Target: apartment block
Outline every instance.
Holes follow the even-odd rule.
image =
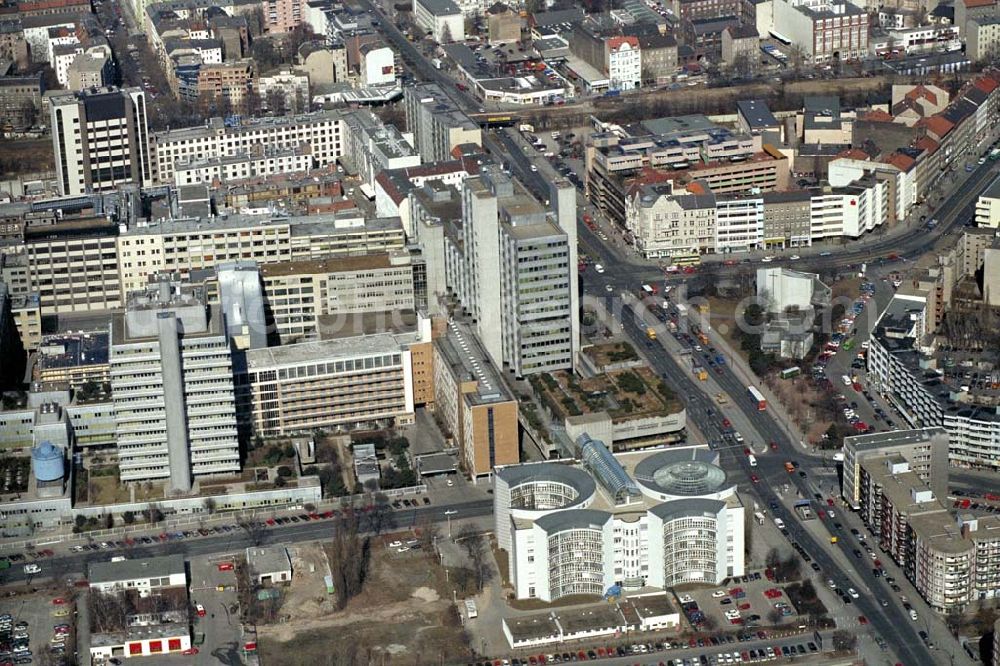
[[[267,308],[282,344],[317,337],[325,327],[337,327],[346,315],[365,313],[393,313],[415,310],[414,269],[409,252],[398,252],[265,264],[260,269]]]
[[[194,476],[239,472],[240,460],[236,418],[232,351],[218,308],[207,306],[202,290],[164,278],[145,289],[130,294],[124,314],[115,315],[112,321],[112,336],[110,360],[119,466],[122,482],[168,479],[170,488],[183,492],[191,490]]]
[[[283,435],[318,428],[342,431],[381,429],[413,423],[415,404],[424,404],[433,394],[433,380],[430,320],[419,316],[416,330],[408,333],[384,333],[343,337],[247,351],[247,372],[237,377],[243,414],[249,419],[253,432],[262,436]]]
[[[464,144],[482,145],[483,141],[480,127],[458,108],[437,84],[427,83],[404,88],[404,100],[408,130],[413,134],[416,149],[424,163],[442,162],[454,159],[452,152],[457,146]]]
[[[518,414],[518,402],[503,383],[495,367],[471,330],[456,322],[449,322],[447,333],[436,338],[433,345],[435,414],[447,437],[452,438],[458,446],[462,468],[473,479],[491,475],[495,467],[519,463]]]
[[[716,201],[714,195],[674,194],[670,185],[647,185],[635,191],[626,203],[625,227],[631,235],[636,249],[647,259],[667,258],[714,252],[716,247]]]
[[[215,118],[209,118],[204,126],[163,131],[153,135],[156,160],[156,178],[161,183],[173,183],[175,165],[179,160],[212,159],[259,150],[296,150],[304,143],[309,145],[316,165],[321,167],[335,162],[344,153],[342,111],[322,111],[294,116],[243,120],[236,122]]]
[[[844,438],[844,468],[842,494],[845,501],[856,510],[860,509],[861,493],[861,466],[865,461],[902,457],[908,465],[908,469],[940,497],[947,497],[948,457],[948,435],[941,427],[876,433]]]
[[[763,247],[763,224],[764,206],[762,197],[745,197],[735,198],[719,196],[716,201],[715,248],[717,252],[745,251]]]
[[[264,4],[264,11],[268,33],[289,33],[302,22],[305,2],[301,0],[266,0]]]
[[[812,242],[811,229],[811,193],[807,191],[791,191],[789,192],[768,192],[763,194],[763,240],[765,248],[780,248],[810,246]]]
[[[148,185],[152,183],[152,161],[149,144],[144,93],[139,88],[125,89],[104,88],[58,95],[49,99],[50,115],[57,176],[61,195],[75,195],[112,190],[124,184]]]
[[[1000,53],[1000,17],[993,16],[969,20],[964,27],[966,34],[966,52],[971,62],[986,62],[996,60]]]
[[[373,187],[377,176],[382,171],[389,169],[398,169],[418,166],[421,162],[421,158],[410,145],[395,126],[383,124],[370,110],[357,110],[345,113],[344,120],[346,148],[342,160],[350,171],[357,174],[368,187]]]

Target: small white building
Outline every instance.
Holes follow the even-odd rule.
[[[292,569],[291,560],[285,547],[281,546],[272,546],[268,547],[251,547],[246,550],[246,557],[252,578],[259,584],[290,583],[292,579]]]
[[[360,50],[361,59],[360,66],[360,72],[364,85],[370,86],[385,85],[394,83],[396,78],[395,67],[395,55],[392,49],[385,45],[373,44],[364,44]]]
[[[763,300],[765,309],[771,313],[780,313],[792,308],[804,312],[829,301],[831,289],[820,281],[818,275],[784,268],[759,268],[756,277],[756,298]]]
[[[414,8],[414,18],[416,25],[427,33],[431,34],[436,42],[443,43],[459,42],[465,40],[464,19],[461,9],[453,0],[415,0],[413,4]]]
[[[153,590],[187,585],[185,562],[181,554],[141,559],[127,559],[114,562],[95,562],[88,565],[88,579],[91,589],[103,592],[137,589],[141,596],[148,596]]]
[[[606,49],[607,71],[611,90],[630,90],[640,88],[642,79],[642,63],[640,46],[637,38],[633,36],[621,36],[609,38]]]

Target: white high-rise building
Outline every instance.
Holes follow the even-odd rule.
[[[170,489],[185,492],[191,489],[193,476],[237,472],[240,468],[231,347],[219,307],[207,307],[201,290],[164,280],[128,297],[125,314],[113,318],[110,365],[121,481],[169,480]]]
[[[152,162],[147,130],[147,118],[144,92],[137,88],[123,89],[103,88],[60,94],[50,99],[50,117],[57,173],[61,195],[74,195],[113,190],[124,184],[149,185],[152,181]]]
[[[575,206],[570,185],[553,184],[557,210],[555,218],[517,182],[496,165],[483,166],[481,175],[466,180],[463,189],[463,225],[446,231],[446,270],[448,286],[476,323],[477,334],[493,361],[500,367],[505,366],[520,376],[572,367],[578,347],[579,328],[575,287]]]

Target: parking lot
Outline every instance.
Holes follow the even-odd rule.
[[[54,587],[49,591],[44,591],[29,595],[24,595],[5,600],[2,613],[11,617],[0,620],[0,635],[4,636],[0,642],[0,661],[24,664],[38,662],[42,653],[65,654],[72,656],[75,652],[75,610],[72,587],[64,591]]]
[[[677,595],[681,604],[695,602],[706,618],[705,627],[717,627],[721,631],[733,631],[777,624],[791,624],[797,617],[794,608],[780,586],[770,580],[761,572],[754,572],[746,576],[740,577],[727,585],[712,589],[702,589]]]

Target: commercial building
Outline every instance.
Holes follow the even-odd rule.
[[[869,15],[865,10],[845,0],[773,0],[773,23],[766,27],[770,30],[774,30],[800,48],[808,62],[825,63],[834,60],[860,60],[868,57],[869,43]]]
[[[110,381],[110,368],[109,361],[110,339],[108,330],[106,329],[87,332],[54,334],[45,336],[40,342],[34,363],[32,380],[45,384],[56,384],[65,385],[73,390],[78,391],[88,384],[102,385]]]
[[[175,164],[182,159],[214,159],[255,150],[282,150],[297,149],[304,143],[309,145],[316,166],[325,166],[334,162],[343,155],[343,128],[341,111],[320,111],[302,115],[241,120],[237,122],[227,121],[217,117],[208,119],[204,126],[162,131],[153,135],[156,160],[156,177],[159,183],[172,183]]]
[[[145,96],[139,88],[119,89],[94,89],[54,96],[49,100],[50,116],[57,176],[61,195],[74,195],[113,190],[124,184],[149,185],[153,181],[152,163],[147,128]]]
[[[517,598],[537,598],[546,602],[577,594],[602,595],[616,584],[626,589],[669,588],[688,583],[718,584],[725,579],[744,574],[744,509],[734,485],[718,464],[718,454],[695,447],[612,455],[602,442],[583,435],[577,441],[578,461],[522,464],[498,468],[494,477],[494,516],[498,547],[507,553],[508,575]]]
[[[228,261],[252,260],[262,264],[388,252],[403,249],[406,240],[399,218],[364,219],[359,211],[345,211],[340,213],[289,217],[282,215],[251,215],[233,214],[207,222],[209,215],[165,220],[144,226],[137,225],[128,229],[117,238],[121,285],[127,291],[141,288],[153,274],[171,271],[187,278],[193,270],[209,269]]]
[[[404,91],[404,101],[408,128],[413,135],[416,149],[424,163],[442,162],[454,159],[453,150],[458,146],[465,144],[482,145],[482,133],[480,127],[458,108],[437,84],[427,83],[406,87]]]
[[[768,192],[763,194],[763,240],[765,248],[780,248],[810,246],[812,242],[811,229],[811,205],[812,193],[804,190],[785,192]]]
[[[414,23],[440,44],[465,41],[465,26],[462,11],[453,0],[415,0],[413,5]]]
[[[264,264],[260,269],[264,295],[274,329],[283,344],[317,337],[325,327],[322,322],[332,326],[345,315],[364,313],[394,313],[415,310],[414,269],[409,252],[393,252],[334,258]]]
[[[246,549],[246,558],[252,579],[257,585],[265,585],[279,583],[291,583],[293,574],[292,563],[287,550],[283,545],[265,547],[257,546]]]
[[[359,66],[361,81],[365,86],[381,86],[394,84],[396,80],[395,52],[387,46],[373,43],[363,45],[360,49],[360,61]]]
[[[87,579],[90,589],[103,594],[117,590],[135,590],[148,593],[165,588],[186,586],[187,580],[185,563],[182,554],[124,560],[117,562],[92,562],[88,564]]]
[[[303,173],[312,169],[314,160],[308,146],[301,146],[293,149],[277,150],[255,146],[252,151],[217,157],[200,159],[182,158],[174,163],[173,184],[179,186],[202,183],[206,184],[223,183],[249,178],[266,177],[273,175]]]
[[[761,248],[763,244],[763,199],[759,196],[718,196],[716,200],[715,230],[716,236],[714,245],[716,252],[742,252]]]
[[[868,461],[902,457],[908,464],[911,471],[940,497],[947,497],[948,459],[948,443],[947,434],[941,427],[876,433],[844,438],[844,457],[842,495],[846,502],[856,510],[860,508],[862,484],[861,477],[861,465]]]
[[[115,315],[112,321],[111,384],[114,404],[119,468],[122,481],[169,479],[170,488],[186,493],[192,488],[192,476],[238,472],[240,468],[239,442],[237,437],[232,352],[219,308],[207,306],[203,290],[162,278],[144,291],[130,293],[124,314]]]
[[[433,379],[435,416],[448,438],[453,438],[457,446],[462,469],[474,480],[491,475],[498,466],[514,464],[520,461],[519,445],[518,400],[505,385],[501,376],[472,331],[463,324],[450,321],[446,332],[435,339],[433,345]]]
[[[361,189],[373,188],[376,176],[383,170],[413,167],[420,165],[421,158],[394,125],[386,125],[369,110],[355,110],[345,114],[344,119],[346,148],[342,161],[350,172],[358,174],[363,184]]]
[[[555,181],[551,195],[554,217],[521,184],[495,165],[484,165],[479,176],[468,178],[464,184],[462,225],[445,229],[446,274],[453,296],[475,322],[478,336],[495,364],[511,371],[518,377],[573,367],[579,346],[579,330],[577,300],[575,189],[566,181]]]
[[[975,209],[975,222],[977,227],[983,227],[995,229],[1000,228],[1000,179],[993,181],[979,196],[976,202]]]
[[[716,245],[716,200],[712,194],[673,194],[673,188],[668,185],[647,185],[635,191],[626,201],[625,227],[631,235],[637,251],[648,259],[673,257],[714,252]]]
[[[419,318],[414,332],[343,335],[329,339],[246,351],[246,372],[237,376],[241,418],[246,418],[253,433],[262,436],[287,435],[319,428],[344,432],[394,427],[413,423],[414,406],[428,401],[433,380],[430,328],[430,320]]]

